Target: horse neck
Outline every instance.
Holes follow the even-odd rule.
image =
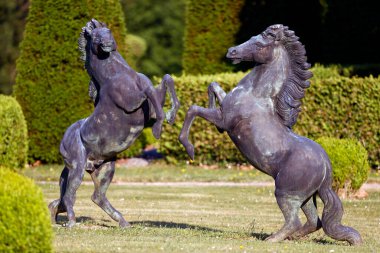
[[[272,61],[268,63],[264,64],[256,65],[250,73],[251,82],[253,86],[253,93],[256,97],[265,98],[269,98],[273,99],[278,93],[281,89],[289,74],[290,68],[288,55],[285,49],[281,46],[274,48],[274,56]]]
[[[116,70],[123,71],[123,74],[132,70],[125,60],[122,57],[118,51],[114,51],[110,53],[109,57],[103,59],[99,59],[97,55],[95,55],[91,50],[90,54],[87,71],[88,70],[90,76],[94,78],[101,85],[106,84],[105,80],[113,76],[113,74]]]

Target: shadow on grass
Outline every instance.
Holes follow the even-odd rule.
[[[313,239],[312,240],[312,241],[318,244],[327,245],[336,245],[338,244],[338,241],[334,241],[328,240],[321,238],[315,238]],[[343,243],[343,244],[346,242],[339,242],[339,243]]]
[[[93,222],[94,220],[93,218],[86,216],[79,216],[81,217],[76,217],[76,222],[78,223]],[[57,224],[61,224],[69,222],[68,221],[68,219],[66,215],[58,215],[57,220]]]
[[[258,240],[264,241],[267,238],[272,234],[264,233],[265,232],[256,233],[258,232],[253,232],[249,234],[252,236],[252,237],[257,239]]]
[[[107,228],[112,228],[115,226],[104,224],[105,223],[100,223],[96,220],[90,217],[86,216],[78,216],[80,217],[76,217],[76,223],[87,224],[95,225]],[[67,216],[65,215],[58,215],[57,220],[57,224],[60,225],[64,226],[67,224],[68,220]],[[110,220],[107,220],[103,219],[100,221],[105,222],[110,222]]]
[[[192,225],[184,223],[180,223],[161,221],[152,221],[148,220],[146,221],[134,221],[128,222],[132,225],[136,225],[148,227],[160,227],[165,228],[184,229],[191,229],[200,231],[215,232],[221,233],[225,231],[210,228],[201,226]]]

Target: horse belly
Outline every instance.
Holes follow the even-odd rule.
[[[81,137],[87,150],[96,155],[105,158],[114,156],[131,146],[141,133],[144,127],[144,114],[137,112],[130,115],[117,115],[117,117],[113,118],[109,115],[106,117],[99,116],[93,117],[87,121],[85,125],[81,130]]]
[[[283,135],[282,131],[278,131],[257,126],[250,120],[246,119],[247,120],[242,120],[236,125],[232,131],[228,133],[235,145],[243,155],[254,167],[269,175],[274,176],[277,172],[279,168],[279,164],[286,159],[288,152],[285,142],[286,136]]]

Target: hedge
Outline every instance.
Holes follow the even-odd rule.
[[[335,67],[329,68],[317,65],[311,69],[315,74],[311,81],[311,87],[307,89],[300,115],[294,129],[296,133],[315,139],[325,136],[339,138],[349,138],[359,140],[368,151],[370,164],[374,167],[379,166],[380,156],[379,144],[380,140],[380,78],[369,77],[363,78],[354,77],[350,78],[341,75],[340,68]],[[212,81],[217,81],[226,92],[230,91],[243,77],[246,73],[225,73],[214,75],[185,75],[178,77],[174,77],[177,93],[182,105],[179,111],[174,127],[164,126],[160,149],[167,157],[169,161],[183,160],[188,159],[186,152],[177,139],[187,110],[192,104],[207,107],[208,103],[207,88]],[[226,161],[227,162],[240,162],[245,161],[226,133],[220,134],[212,124],[198,117],[193,123],[190,138],[194,145],[196,162],[209,163]]]
[[[365,183],[368,177],[370,169],[368,162],[368,154],[364,147],[357,140],[351,139],[340,139],[325,137],[323,137],[316,140],[324,149],[330,158],[333,172],[333,187],[336,191],[339,189],[344,189],[348,191],[357,190]]]
[[[27,161],[27,151],[28,147],[27,132],[27,128],[25,119],[20,106],[17,101],[13,97],[2,95],[0,95],[0,166],[5,166],[14,169],[23,169]]]
[[[29,161],[40,160],[47,162],[60,162],[59,144],[66,128],[76,121],[89,115],[93,111],[93,106],[88,96],[88,88],[89,78],[84,68],[83,62],[79,59],[80,55],[77,42],[82,27],[93,17],[107,24],[112,31],[120,51],[125,53],[125,43],[126,31],[122,9],[118,0],[110,0],[106,2],[99,0],[32,0],[24,35],[24,39],[20,46],[20,56],[17,62],[17,69],[16,84],[14,88],[14,94],[21,106],[28,124],[29,140]]]
[[[0,218],[0,252],[52,252],[52,232],[49,213],[41,191],[31,180],[15,173],[4,167],[0,167],[0,203],[1,207]]]
[[[201,1],[195,0],[186,1],[185,28],[184,49],[182,63],[184,72],[188,74],[204,74],[217,73],[231,70],[232,65],[227,63],[225,56],[228,48],[235,44],[235,35],[238,31],[240,25],[239,14],[244,3],[244,0],[224,0],[222,1],[208,0]]]

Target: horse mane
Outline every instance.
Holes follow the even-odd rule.
[[[301,100],[305,94],[305,89],[309,87],[310,83],[307,79],[312,78],[312,72],[307,70],[312,66],[307,61],[305,46],[299,41],[299,37],[295,35],[294,31],[289,30],[287,26],[283,26],[282,37],[281,35],[280,41],[283,45],[288,53],[290,64],[290,73],[276,97],[275,107],[276,111],[284,125],[291,129],[294,124],[296,123],[298,115],[301,110]]]

